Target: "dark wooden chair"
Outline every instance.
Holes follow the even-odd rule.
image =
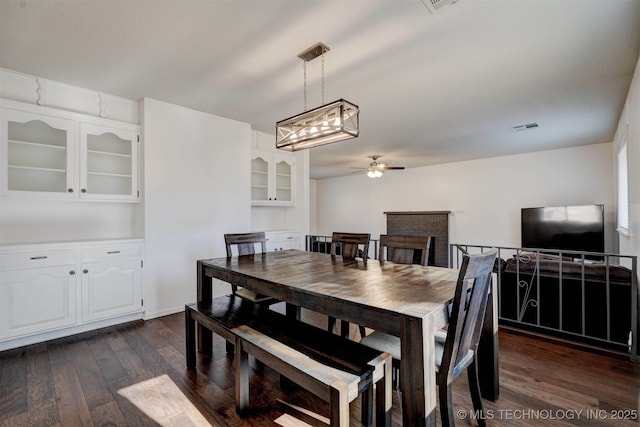
[[[481,254],[464,255],[458,278],[447,329],[436,332],[435,346],[438,389],[442,426],[454,426],[452,395],[452,383],[466,369],[474,409],[480,426],[486,426],[484,416],[478,378],[476,355],[485,312],[489,298],[492,271],[497,252],[495,249]],[[361,343],[378,350],[387,352],[392,355],[396,369],[399,365],[400,355],[400,338],[375,331],[362,339]]]
[[[266,238],[264,232],[254,232],[250,233],[224,234],[226,249],[226,257],[233,257],[232,247],[237,247],[237,256],[252,255],[256,255],[256,246],[259,245],[261,254],[266,252]],[[256,303],[268,305],[277,303],[279,300],[266,296],[258,294],[250,290],[243,288],[238,288],[236,284],[231,284],[233,294]]]
[[[378,257],[380,262],[391,261],[396,263],[409,264],[419,263],[421,265],[426,266],[428,262],[428,257],[431,246],[432,236],[387,235],[380,235],[379,244],[379,255]],[[415,261],[419,258],[419,262]]]
[[[370,240],[370,234],[366,233],[343,233],[333,232],[330,249],[330,255],[341,255],[344,258],[349,259],[353,259],[358,257],[362,258],[366,265]],[[338,249],[340,253],[338,254]]]
[[[330,254],[334,256],[341,255],[343,259],[348,259],[362,258],[364,263],[367,263],[368,254],[370,239],[370,234],[366,233],[351,233],[333,232],[330,248]],[[341,335],[348,338],[349,332],[349,323],[345,321],[341,321]],[[336,318],[329,316],[328,321],[328,330],[333,332],[336,322]],[[364,337],[364,327],[360,327],[360,333]]]

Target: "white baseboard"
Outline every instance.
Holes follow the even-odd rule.
[[[118,317],[75,326],[62,329],[40,333],[8,340],[0,343],[0,351],[2,351],[38,343],[68,336],[101,328],[131,321],[143,319],[144,313],[140,312]]]

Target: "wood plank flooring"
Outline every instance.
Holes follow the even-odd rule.
[[[184,315],[180,313],[148,321],[138,321],[26,347],[0,352],[0,426],[253,426],[298,425],[276,401],[281,399],[327,417],[328,404],[297,388],[284,394],[279,388],[279,376],[269,368],[252,362],[250,418],[242,419],[235,413],[234,400],[233,358],[226,355],[223,340],[215,336],[213,361],[199,354],[197,370],[186,370],[184,354]],[[501,396],[497,402],[484,401],[489,426],[637,426],[640,384],[640,365],[623,358],[594,353],[560,344],[506,331],[500,331],[500,368]],[[470,416],[471,404],[465,377],[454,385],[455,413],[462,415],[456,420],[458,425],[478,425]],[[393,424],[398,427],[402,423],[399,392],[393,394]],[[326,326],[326,317],[304,311],[305,320]],[[359,425],[359,401],[351,407],[352,425]],[[627,416],[637,420],[616,419]]]

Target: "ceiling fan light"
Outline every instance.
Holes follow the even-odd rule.
[[[371,178],[379,178],[383,175],[383,171],[374,168],[370,168],[368,172],[367,171],[367,176]]]

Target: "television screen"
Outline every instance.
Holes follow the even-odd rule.
[[[584,206],[546,207],[528,208],[523,208],[521,215],[521,227],[522,247],[531,248],[583,251],[594,252],[604,252],[604,205],[586,205]]]

